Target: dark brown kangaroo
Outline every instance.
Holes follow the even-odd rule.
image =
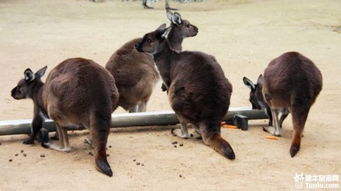
[[[60,146],[54,144],[46,143],[42,143],[44,147],[67,152],[71,150],[68,139],[66,127],[70,126],[83,127],[89,128],[95,148],[95,158],[97,169],[107,175],[112,177],[112,171],[107,161],[106,150],[106,145],[110,127],[111,119],[111,113],[116,109],[118,100],[118,92],[115,85],[115,81],[111,74],[101,66],[90,60],[79,58],[72,58],[64,61],[58,65],[51,71],[46,80],[45,84],[40,80],[46,70],[46,66],[34,74],[29,68],[24,71],[25,78],[19,81],[18,85],[11,92],[13,98],[18,99],[32,98],[34,105],[34,117],[32,123],[32,133],[31,138],[24,142],[26,144],[33,144],[35,136],[42,126],[44,120],[44,116],[48,116],[55,121],[60,143]]]
[[[149,54],[136,51],[135,44],[141,41],[141,37],[128,42],[114,53],[106,64],[106,68],[115,76],[116,84],[120,94],[119,105],[129,112],[142,112],[146,111],[146,106],[152,93],[154,86],[159,81],[159,75],[152,56]],[[172,20],[172,30],[170,34],[170,41],[175,49],[179,51],[182,49],[181,44],[184,38],[194,36],[198,33],[198,29],[196,26],[192,25],[186,20],[181,19],[180,14],[168,11],[167,15],[171,22]]]
[[[262,92],[266,102],[270,106],[273,119],[273,127],[269,127],[267,130],[275,135],[280,135],[280,131],[278,119],[278,113],[280,109],[289,109],[292,115],[293,127],[294,128],[292,142],[290,149],[290,154],[292,158],[296,155],[300,148],[301,139],[305,124],[310,108],[315,101],[322,88],[322,77],[321,73],[311,60],[297,52],[287,52],[271,61],[265,70],[264,73],[263,85]]]
[[[187,51],[179,52],[172,50],[166,38],[172,28],[165,28],[165,25],[161,25],[158,29],[144,36],[142,42],[136,45],[138,51],[149,53],[154,55],[154,59],[164,82],[168,89],[168,95],[171,106],[175,112],[181,124],[181,129],[175,129],[172,133],[183,138],[188,138],[189,134],[187,130],[187,123],[191,123],[194,127],[197,133],[202,135],[204,143],[208,145],[222,155],[230,159],[234,159],[235,155],[232,148],[228,142],[221,137],[220,132],[220,123],[227,111],[230,103],[230,98],[232,91],[232,86],[226,78],[222,69],[212,56],[206,54],[201,52],[197,52]]]
[[[265,111],[266,113],[269,118],[269,126],[273,125],[272,124],[272,116],[270,107],[265,101],[262,93],[263,83],[263,77],[261,74],[258,78],[257,83],[255,84],[249,79],[247,77],[243,77],[243,81],[245,85],[249,87],[250,89],[249,101],[250,101],[252,105],[252,109],[266,110]],[[282,124],[284,120],[285,120],[289,113],[289,110],[286,108],[282,108],[284,109],[279,109],[279,113],[281,117],[279,119],[279,127],[282,128]],[[264,130],[266,130],[265,127]]]

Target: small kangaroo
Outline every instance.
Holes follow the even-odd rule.
[[[126,43],[112,55],[106,65],[106,69],[115,76],[116,84],[120,95],[119,106],[130,112],[145,112],[147,103],[152,93],[154,87],[159,79],[159,75],[153,59],[151,55],[142,52],[138,52],[135,48],[135,44],[141,41],[143,38],[137,38]],[[173,27],[169,39],[175,49],[179,51],[182,49],[181,45],[184,38],[196,36],[198,32],[198,28],[190,23],[189,21],[182,19],[180,14],[170,12],[172,11],[167,10],[167,15],[171,22]],[[163,85],[163,90],[167,90],[164,87]]]
[[[314,103],[322,88],[322,75],[320,71],[311,60],[297,52],[287,52],[272,60],[264,71],[264,76],[259,79],[263,85],[262,89],[262,93],[265,101],[270,107],[273,119],[273,127],[267,128],[267,131],[275,135],[280,135],[280,130],[278,118],[279,110],[287,110],[291,111],[294,132],[290,149],[290,157],[294,157],[300,149],[301,138],[310,108]]]
[[[245,85],[249,87],[250,89],[249,101],[250,101],[252,105],[252,109],[266,110],[265,111],[266,113],[269,118],[269,126],[273,125],[272,124],[272,117],[271,110],[269,106],[265,101],[263,97],[262,91],[263,83],[263,76],[261,75],[259,75],[258,79],[256,84],[253,83],[249,78],[245,77],[243,77],[243,81]],[[282,128],[282,124],[284,120],[285,120],[289,113],[289,110],[286,108],[282,108],[284,109],[279,109],[280,118],[279,119],[279,127]],[[262,129],[266,131],[266,129],[264,128]]]
[[[70,126],[89,128],[95,149],[95,158],[97,169],[107,175],[112,177],[112,171],[107,161],[106,150],[106,145],[110,127],[111,119],[111,113],[116,109],[118,101],[118,93],[113,76],[101,66],[93,61],[81,58],[72,58],[64,61],[55,67],[49,74],[44,84],[40,79],[45,73],[47,66],[34,73],[29,68],[24,71],[24,79],[20,80],[15,88],[11,92],[12,97],[18,100],[28,98],[32,99],[34,104],[34,117],[32,123],[32,133],[30,137],[24,144],[33,144],[35,137],[41,128],[45,117],[49,117],[55,121],[60,144],[42,143],[42,146],[59,151],[67,152],[71,151],[66,128]]]
[[[194,126],[196,132],[202,135],[204,143],[212,148],[225,157],[230,159],[234,159],[235,155],[233,150],[229,143],[220,136],[220,123],[227,111],[230,103],[230,98],[232,91],[232,86],[226,78],[222,69],[213,57],[201,52],[187,51],[179,52],[172,49],[167,39],[172,27],[166,28],[166,24],[162,24],[159,28],[152,32],[145,34],[142,41],[136,45],[138,51],[152,54],[159,70],[162,78],[168,90],[168,96],[171,106],[180,122],[181,129],[177,129],[171,132],[175,135],[184,138],[190,138],[187,128],[187,124],[190,123]]]

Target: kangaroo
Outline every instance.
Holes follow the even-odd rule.
[[[167,39],[172,27],[166,28],[165,23],[153,32],[145,34],[142,41],[136,45],[138,51],[152,54],[162,78],[168,90],[168,96],[170,104],[180,122],[180,129],[173,130],[171,134],[184,138],[190,138],[187,128],[187,124],[191,123],[194,127],[197,133],[200,133],[205,144],[209,146],[225,157],[230,159],[234,159],[235,155],[233,150],[229,143],[221,137],[220,130],[220,123],[227,111],[229,107],[232,90],[232,86],[226,78],[222,69],[213,57],[201,52],[187,51],[179,52],[172,49]]]
[[[272,117],[271,110],[269,106],[265,101],[263,97],[262,91],[263,83],[263,76],[261,75],[259,75],[258,79],[256,84],[253,83],[249,78],[245,77],[243,77],[243,81],[245,85],[249,87],[250,89],[249,101],[251,102],[252,108],[253,109],[264,110],[269,118],[269,126],[273,125],[272,124]],[[280,118],[279,119],[279,127],[282,128],[282,124],[284,120],[285,120],[289,113],[289,110],[286,108],[282,108],[284,109],[279,109]],[[264,131],[267,131],[265,130],[267,129],[263,128]]]
[[[322,75],[320,71],[310,59],[297,52],[287,52],[272,60],[264,71],[264,77],[261,76],[261,80],[263,85],[262,92],[265,101],[270,107],[273,119],[273,127],[267,128],[267,131],[275,135],[280,135],[280,131],[278,117],[279,110],[287,109],[291,112],[294,132],[290,149],[290,157],[294,157],[300,149],[301,139],[307,117],[310,109],[322,89]]]
[[[155,85],[159,79],[159,75],[152,56],[146,53],[138,52],[135,48],[135,44],[141,41],[143,38],[137,38],[130,41],[125,44],[112,55],[106,65],[106,69],[115,76],[116,84],[120,95],[119,106],[130,112],[146,112],[146,107]],[[198,28],[190,23],[189,21],[182,19],[180,13],[173,13],[167,9],[167,15],[171,22],[173,27],[169,39],[175,49],[181,52],[182,48],[181,44],[184,38],[196,36],[198,32]],[[163,90],[166,91],[165,86],[163,86]]]
[[[106,145],[110,127],[111,119],[111,113],[116,109],[118,101],[118,93],[113,76],[101,66],[91,60],[80,58],[72,58],[64,61],[55,67],[49,74],[44,84],[41,79],[47,68],[46,66],[34,73],[29,68],[24,71],[24,79],[20,80],[17,86],[11,90],[12,97],[18,100],[28,98],[32,99],[34,104],[34,117],[32,123],[32,133],[30,137],[24,144],[33,144],[38,131],[40,130],[45,117],[49,117],[55,121],[60,144],[42,143],[42,146],[55,150],[67,152],[71,151],[67,134],[67,126],[84,127],[89,128],[93,141],[95,149],[95,160],[97,169],[108,176],[112,176],[112,171],[107,161],[106,150]]]

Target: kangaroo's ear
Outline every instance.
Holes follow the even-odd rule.
[[[24,80],[27,82],[33,81],[35,78],[35,77],[31,69],[29,68],[27,68],[24,72]]]
[[[39,70],[35,73],[35,77],[37,78],[41,78],[45,73],[47,68],[47,66],[45,66]]]
[[[167,10],[167,17],[171,23],[175,24],[176,25],[182,24],[181,23],[182,21],[181,16],[180,14],[176,12],[174,13],[169,10]]]
[[[169,34],[172,29],[171,27],[167,27],[169,28],[165,29],[161,36],[163,39],[167,39]]]
[[[176,16],[175,20],[176,18],[176,22],[179,26],[182,22],[182,19],[180,13],[176,12],[173,14]]]
[[[254,91],[256,89],[255,85],[251,80],[246,77],[243,77],[243,81],[245,85],[249,87],[251,90],[252,91]]]
[[[262,74],[260,74],[257,80],[257,84],[261,84],[262,85],[264,81],[264,78]]]

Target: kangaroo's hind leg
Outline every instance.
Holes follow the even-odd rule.
[[[147,104],[146,102],[143,102],[138,105],[138,110],[137,108],[138,112],[146,112],[146,108]]]
[[[186,139],[190,137],[190,135],[189,135],[187,126],[188,122],[186,119],[179,115],[177,115],[177,117],[180,122],[180,129],[172,129],[171,132],[174,136],[176,136]]]
[[[70,147],[68,138],[67,131],[66,127],[60,127],[62,126],[57,123],[59,122],[56,122],[56,129],[58,134],[59,140],[59,146],[58,144],[46,143],[42,143],[42,145],[43,147],[59,151],[65,152],[69,152],[71,151],[71,147]]]
[[[284,108],[282,109],[281,109],[279,113],[280,113],[279,125],[281,129],[282,127],[283,122],[289,114],[289,112],[288,108]]]
[[[276,136],[280,136],[280,130],[278,118],[278,113],[279,113],[278,109],[271,109],[272,121],[272,126],[266,127],[263,128],[263,130],[268,132]]]

